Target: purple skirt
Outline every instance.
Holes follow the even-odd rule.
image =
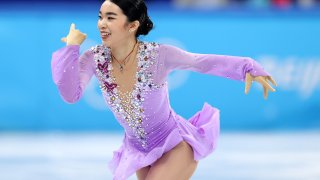
[[[153,164],[157,159],[161,158],[163,154],[169,151],[182,141],[186,142],[192,147],[194,154],[194,160],[198,161],[212,153],[215,148],[217,144],[217,139],[219,135],[220,127],[219,114],[219,110],[205,103],[201,111],[197,112],[194,116],[187,120],[176,114],[173,115],[177,123],[177,127],[173,130],[170,133],[164,140],[164,141],[150,151],[146,153],[138,150],[129,143],[126,135],[124,136],[123,143],[120,148],[116,151],[114,151],[113,158],[109,163],[109,167],[114,176],[113,180],[122,180],[126,179],[132,175],[138,170],[142,168]]]

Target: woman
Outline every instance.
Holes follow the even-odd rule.
[[[196,169],[198,161],[207,156],[215,149],[219,132],[219,110],[205,103],[204,108],[187,121],[176,113],[170,106],[166,78],[171,71],[177,69],[183,69],[245,81],[246,85],[245,94],[249,91],[252,81],[257,81],[263,85],[265,98],[267,98],[269,90],[276,91],[269,85],[268,80],[275,84],[271,76],[267,73],[253,60],[249,58],[208,54],[196,54],[187,52],[173,46],[154,43],[142,42],[137,39],[140,35],[147,35],[154,25],[148,17],[146,4],[141,0],[106,0],[101,6],[99,14],[98,27],[100,31],[103,44],[94,47],[86,51],[83,55],[79,56],[79,47],[86,38],[85,34],[75,29],[75,24],[71,25],[69,33],[62,41],[66,42],[67,46],[53,53],[52,66],[53,79],[65,101],[73,104],[80,99],[86,86],[93,75],[97,76],[106,103],[114,114],[117,120],[125,130],[125,134],[122,146],[115,152],[112,160],[109,165],[114,175],[114,179],[126,179],[135,172],[139,180],[145,179],[150,180],[162,179],[169,180],[185,180],[190,178]]]

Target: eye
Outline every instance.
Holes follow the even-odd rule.
[[[106,19],[111,20],[116,19],[112,17],[109,17]]]
[[[103,19],[102,18],[101,15],[98,15],[99,20]]]

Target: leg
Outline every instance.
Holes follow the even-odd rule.
[[[195,171],[198,163],[197,161],[194,165],[190,165],[188,169],[185,170],[183,175],[181,176],[183,177],[182,180],[189,180]]]
[[[182,141],[182,142],[178,144],[178,145],[168,152],[163,155],[160,159],[158,159],[150,169],[148,174],[146,178],[146,180],[164,180],[162,179],[169,180],[188,180],[192,175],[195,170],[197,165],[197,161],[194,160],[193,150],[192,149],[189,144],[185,143],[187,142]]]
[[[150,168],[150,166],[146,166],[148,167],[144,167],[138,170],[136,173],[138,180],[145,180],[146,177]]]

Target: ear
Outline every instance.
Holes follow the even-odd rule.
[[[137,31],[140,25],[140,22],[137,20],[134,21],[129,24],[129,32],[133,32]]]

